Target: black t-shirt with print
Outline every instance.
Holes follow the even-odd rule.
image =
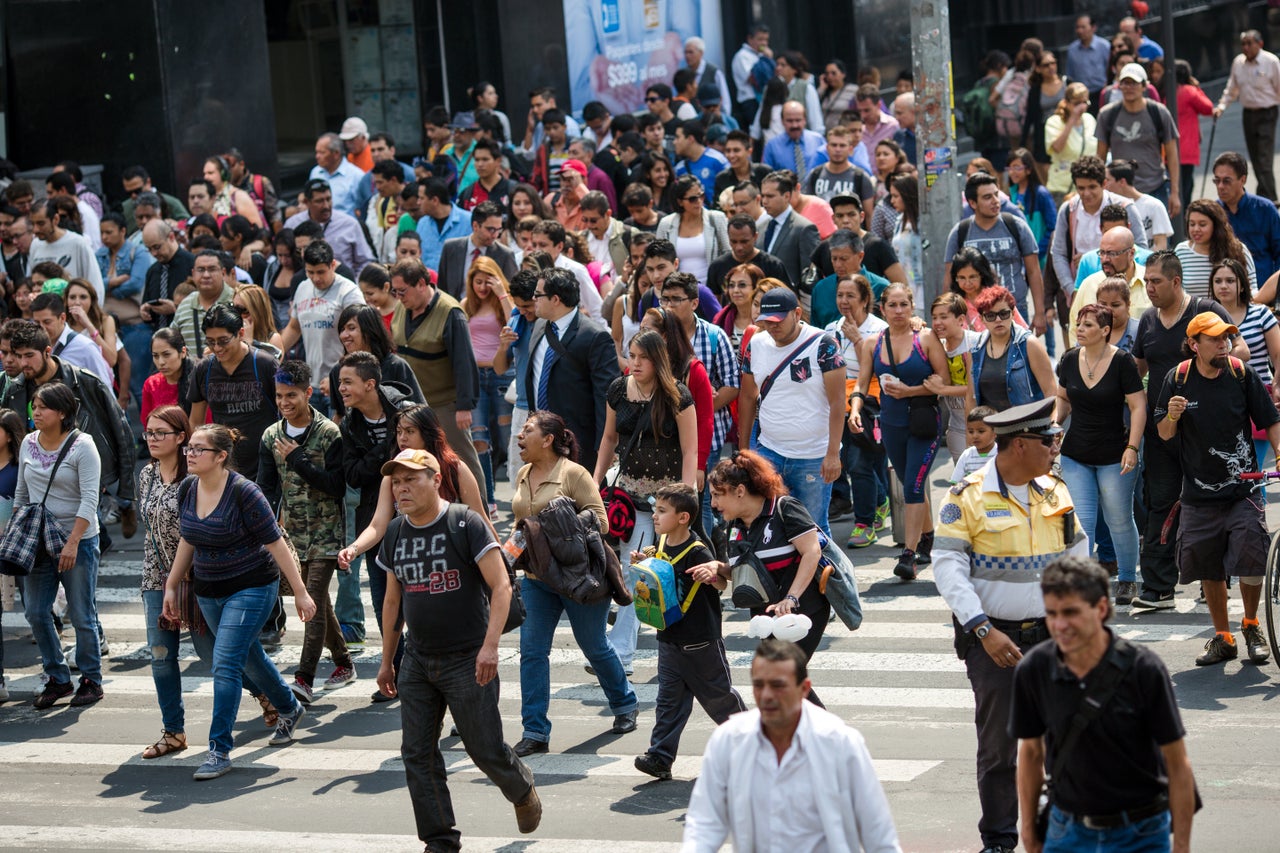
[[[1085,465],[1110,465],[1119,463],[1128,442],[1128,431],[1125,425],[1126,395],[1142,391],[1142,383],[1133,356],[1120,350],[1112,356],[1102,377],[1091,387],[1086,386],[1081,370],[1081,350],[1077,348],[1065,353],[1059,363],[1057,373],[1060,386],[1066,390],[1071,406],[1071,425],[1063,441],[1062,454]]]
[[[407,641],[415,651],[425,654],[443,654],[478,650],[483,644],[489,621],[487,586],[478,565],[479,558],[498,545],[485,522],[472,510],[449,512],[449,503],[442,502],[440,515],[426,526],[416,527],[404,515],[393,520],[379,549],[376,560],[379,567],[393,574],[401,584],[404,619],[409,630]]]
[[[1240,380],[1229,368],[1221,370],[1215,379],[1206,379],[1192,362],[1181,390],[1176,387],[1176,367],[1167,373],[1153,412],[1157,422],[1166,416],[1169,400],[1177,394],[1188,399],[1187,407],[1177,423],[1177,434],[1168,444],[1179,453],[1183,475],[1182,501],[1190,506],[1234,502],[1250,496],[1254,483],[1239,481],[1237,474],[1258,471],[1252,440],[1252,422],[1264,428],[1280,420],[1266,388],[1252,368],[1242,363],[1245,376]]]
[[[684,645],[714,641],[721,638],[721,614],[720,591],[710,584],[701,584],[694,595],[689,607],[682,619],[667,629],[656,632],[658,641]],[[672,561],[677,584],[678,601],[682,604],[695,583],[685,571],[691,567],[712,561],[716,558],[705,544],[699,543],[677,561]],[[666,550],[668,558],[677,556],[689,546],[690,539],[677,546],[667,546]]]

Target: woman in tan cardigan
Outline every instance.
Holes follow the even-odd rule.
[[[576,640],[606,696],[615,718],[612,732],[622,734],[636,729],[637,698],[617,655],[606,637],[606,623],[610,605],[608,596],[591,605],[578,604],[527,573],[522,580],[521,592],[527,615],[520,632],[520,664],[523,736],[513,749],[519,757],[548,751],[551,728],[548,713],[550,694],[550,656],[555,630],[563,612],[567,615]],[[573,500],[576,510],[591,509],[596,515],[602,531],[608,530],[605,511],[598,487],[589,471],[577,463],[577,441],[560,416],[546,411],[532,413],[516,439],[521,458],[526,464],[518,471],[512,504],[515,521],[538,515],[555,497],[566,496]]]

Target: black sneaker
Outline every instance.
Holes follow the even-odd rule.
[[[71,695],[74,689],[70,682],[59,682],[50,680],[45,686],[44,690],[37,696],[33,702],[34,707],[42,710],[50,708],[59,699]]]
[[[91,705],[101,700],[104,694],[101,685],[83,676],[79,686],[70,702],[70,706],[77,707]]]
[[[931,551],[934,540],[934,534],[931,532],[921,534],[918,542],[915,555],[915,562],[917,566],[926,565],[931,564]]]
[[[266,630],[260,633],[259,641],[265,651],[273,651],[278,650],[281,646],[286,633],[285,628],[277,632],[276,631]]]
[[[634,765],[638,770],[659,780],[670,780],[672,776],[670,764],[652,753],[646,753],[635,758]]]
[[[1115,603],[1117,606],[1132,604],[1137,594],[1137,584],[1133,581],[1117,581],[1115,585],[1114,592]]]
[[[1202,666],[1213,665],[1238,658],[1238,648],[1236,644],[1229,642],[1220,634],[1216,635],[1205,644],[1205,653],[1195,659],[1196,666]]]
[[[1252,663],[1259,664],[1265,663],[1269,658],[1266,638],[1258,623],[1242,628],[1241,632],[1245,641],[1247,657]]]
[[[374,692],[371,697],[371,703],[384,703],[394,701],[396,697],[386,695],[379,689]]]
[[[522,758],[537,753],[547,753],[549,750],[549,744],[545,741],[539,741],[528,738],[525,738],[520,741],[512,748],[515,755]]]
[[[909,549],[904,549],[901,554],[893,570],[894,574],[905,581],[911,581],[917,578],[916,557],[915,552]]]
[[[854,508],[851,502],[847,499],[840,497],[833,497],[829,505],[828,514],[828,518],[829,522],[836,522],[846,520],[852,516],[854,512]]]
[[[615,716],[610,732],[613,734],[626,734],[635,731],[637,727],[638,711],[633,711],[623,714],[619,714]]]
[[[1174,609],[1176,605],[1174,592],[1172,590],[1164,593],[1156,593],[1145,589],[1138,597],[1133,599],[1131,606],[1133,612],[1153,612],[1159,610],[1165,610]]]

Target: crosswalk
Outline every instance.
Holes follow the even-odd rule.
[[[340,689],[318,694],[293,746],[271,749],[255,702],[243,702],[236,731],[235,771],[211,783],[194,784],[189,775],[201,760],[212,700],[210,672],[186,642],[181,652],[189,750],[151,762],[141,759],[141,749],[159,734],[160,717],[150,672],[135,557],[127,553],[103,561],[98,596],[112,655],[104,665],[105,700],[92,708],[36,711],[28,701],[41,687],[38,659],[21,613],[2,614],[11,701],[0,707],[0,764],[9,783],[0,790],[0,846],[12,849],[171,849],[180,837],[182,850],[277,851],[286,845],[321,851],[370,847],[388,850],[419,850],[399,756],[399,703],[369,703],[381,657],[376,631],[356,660],[359,680]],[[926,570],[914,585],[892,578],[890,548],[878,546],[855,554],[866,620],[856,633],[833,621],[809,672],[827,707],[864,731],[895,814],[905,849],[945,851],[973,849],[976,797],[973,787],[972,697],[964,669],[953,653],[950,615]],[[466,850],[599,851],[646,853],[678,849],[682,818],[713,724],[695,707],[670,782],[654,782],[631,765],[647,745],[656,693],[656,649],[652,631],[642,634],[633,681],[642,708],[640,731],[620,737],[607,733],[612,719],[602,692],[589,674],[566,621],[557,628],[551,656],[551,752],[529,758],[545,805],[544,825],[532,837],[517,836],[513,815],[497,791],[476,771],[458,738],[444,736],[441,746]],[[1114,625],[1120,635],[1155,645],[1172,669],[1185,667],[1211,633],[1205,608],[1187,597],[1173,611],[1136,617],[1117,615]],[[509,744],[521,738],[518,633],[504,636],[500,652],[501,708]],[[734,683],[750,703],[749,668],[754,641],[746,637],[746,614],[725,613],[725,633]],[[271,657],[290,678],[300,655],[302,625],[291,615],[285,645]],[[1184,709],[1188,729],[1211,731],[1231,723],[1205,710]],[[932,792],[927,819],[917,813],[925,791]],[[32,819],[57,808],[56,822]],[[322,660],[317,682],[326,676],[330,665]]]

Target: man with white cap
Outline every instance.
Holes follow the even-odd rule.
[[[367,125],[363,119],[354,116],[346,119],[340,129],[339,136],[346,148],[346,157],[348,161],[359,168],[362,173],[366,173],[372,169],[374,162],[369,143],[369,131]]]
[[[1064,483],[1049,473],[1062,430],[1053,420],[1053,398],[1012,407],[985,420],[995,430],[998,453],[994,459],[953,486],[940,507],[933,548],[933,566],[938,590],[952,611],[956,650],[966,667],[974,694],[977,737],[977,778],[981,815],[978,826],[985,853],[1012,853],[1018,843],[1016,779],[1017,740],[1008,733],[1015,665],[1032,646],[1049,638],[1039,583],[1044,567],[1064,553],[1087,558],[1090,543],[1075,523],[1073,503]]]
[[[1113,157],[1132,161],[1140,165],[1133,184],[1138,191],[1155,197],[1165,204],[1171,217],[1177,217],[1181,210],[1179,187],[1179,169],[1165,169],[1164,163],[1178,164],[1178,128],[1164,104],[1148,99],[1144,93],[1149,80],[1145,69],[1137,63],[1128,63],[1121,70],[1117,80],[1122,94],[1121,101],[1104,106],[1099,113],[1095,134],[1098,144],[1097,156],[1105,162],[1109,151]]]
[[[535,831],[543,813],[531,771],[504,742],[499,708],[498,647],[512,600],[512,590],[503,557],[485,519],[463,504],[451,504],[440,497],[440,466],[435,456],[424,450],[404,450],[381,467],[402,516],[391,520],[375,561],[388,577],[383,613],[383,656],[377,679],[380,692],[402,700],[402,755],[418,834],[428,853],[461,849],[439,743],[444,712],[449,710],[470,760],[513,802],[520,832]],[[408,632],[399,673],[393,663],[399,638],[398,622],[401,605]]]
[[[1184,352],[1189,349],[1193,357],[1183,361],[1167,373],[1153,409],[1158,434],[1179,455],[1182,471],[1181,512],[1177,560],[1182,584],[1200,581],[1216,632],[1195,664],[1205,666],[1238,658],[1238,649],[1228,623],[1226,580],[1231,575],[1239,579],[1244,611],[1241,628],[1251,663],[1263,663],[1268,659],[1267,644],[1257,617],[1269,542],[1262,502],[1253,495],[1254,483],[1240,476],[1260,470],[1251,438],[1254,424],[1265,430],[1273,449],[1280,449],[1280,418],[1267,389],[1249,364],[1229,355],[1238,328],[1211,311],[1196,314],[1187,325]]]

